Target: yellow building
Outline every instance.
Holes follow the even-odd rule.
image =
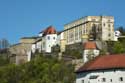
[[[112,16],[85,16],[87,17],[83,17],[79,19],[69,23],[65,25],[64,26],[64,38],[66,41],[66,43],[67,45],[77,43],[84,41],[84,37],[89,39],[91,38],[95,40],[109,41],[109,40],[113,41],[114,39],[114,17]]]

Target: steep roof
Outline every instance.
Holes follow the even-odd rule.
[[[84,49],[96,49],[96,43],[92,41],[89,41],[84,44]]]
[[[116,55],[111,55],[99,56],[97,57],[93,60],[86,63],[80,68],[75,72],[77,73],[87,71],[103,70],[108,69],[123,68],[125,68],[125,54],[114,54]]]
[[[43,33],[43,35],[52,34],[56,34],[57,33],[55,28],[52,26],[47,27],[45,30],[44,30],[39,33]]]

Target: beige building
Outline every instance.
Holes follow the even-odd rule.
[[[31,53],[33,44],[40,38],[38,37],[25,37],[20,39],[20,43],[12,45],[9,49],[10,53],[10,60],[12,63],[19,64],[24,63],[28,61],[30,61],[31,57]]]
[[[64,32],[62,31],[63,32],[59,32],[57,36],[57,44],[60,46],[60,50],[61,52],[65,52],[66,40],[65,42],[64,36]]]
[[[90,38],[96,40],[100,40],[107,41],[111,40],[112,42],[114,39],[114,17],[112,16],[85,16],[87,17],[83,17],[79,19],[65,25],[64,26],[64,38],[66,41],[66,43],[67,45],[77,43],[82,42],[84,38],[83,37],[89,38],[90,40]]]

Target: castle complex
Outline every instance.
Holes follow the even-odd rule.
[[[71,45],[78,43],[81,43],[89,41],[97,41],[95,40],[102,41],[114,41],[114,17],[112,16],[86,16],[74,21],[64,25],[64,30],[60,32],[57,32],[55,28],[52,26],[47,27],[46,29],[41,31],[38,35],[39,36],[33,37],[25,37],[20,39],[20,43],[18,44],[16,44],[10,47],[10,52],[11,52],[10,56],[14,57],[17,64],[21,62],[19,62],[19,59],[21,59],[20,61],[30,61],[32,53],[35,53],[36,51],[44,53],[51,53],[52,51],[52,47],[59,45],[60,47],[60,52],[65,52],[66,48],[66,46]],[[95,50],[94,48],[93,50]],[[85,54],[87,54],[86,52]],[[24,56],[26,57],[23,57]]]

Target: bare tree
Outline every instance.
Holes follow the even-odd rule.
[[[4,49],[9,47],[9,43],[7,39],[4,38],[0,40],[0,49]]]

